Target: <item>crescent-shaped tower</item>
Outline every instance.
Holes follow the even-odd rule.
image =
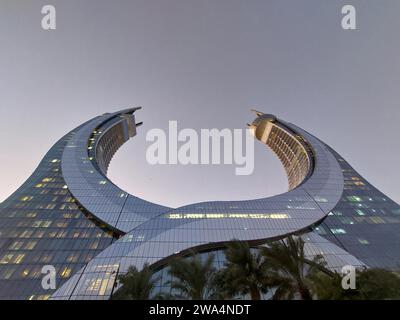
[[[131,264],[140,269],[147,262],[159,271],[173,257],[191,252],[220,252],[229,241],[236,239],[247,241],[252,245],[260,245],[292,235],[299,235],[305,240],[307,255],[323,254],[331,270],[348,265],[397,269],[400,264],[400,206],[379,191],[358,174],[339,154],[314,136],[300,128],[271,115],[256,111],[257,117],[249,126],[256,139],[265,144],[278,156],[288,176],[289,192],[272,197],[241,201],[218,201],[197,203],[177,208],[170,208],[143,200],[122,190],[107,178],[108,165],[118,148],[136,134],[137,127],[142,124],[136,122],[135,113],[139,108],[132,108],[113,113],[107,113],[89,120],[63,137],[50,149],[34,172],[22,186],[0,205],[0,299],[108,299],[114,290],[116,275],[125,273]],[[55,266],[57,286],[54,290],[42,287],[43,266]]]

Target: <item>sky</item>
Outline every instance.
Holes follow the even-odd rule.
[[[177,120],[179,129],[226,128],[243,128],[255,118],[250,109],[255,108],[297,125],[315,135],[335,149],[366,179],[394,200],[400,202],[399,138],[398,125],[400,118],[399,98],[400,68],[400,0],[349,0],[345,1],[295,0],[134,0],[40,1],[0,0],[0,201],[4,200],[26,180],[52,145],[65,134],[83,122],[97,115],[133,106],[144,106],[137,114],[137,120],[144,122],[137,135],[120,149],[111,162],[109,178],[126,191],[150,201],[174,207],[199,201],[255,199],[285,192],[287,188],[286,176],[280,162],[268,148],[260,143],[255,143],[255,168],[252,175],[236,177],[233,165],[176,165],[152,166],[146,160],[145,153],[150,144],[145,138],[148,131],[154,128],[167,129],[169,120]],[[341,26],[341,7],[349,3],[356,8],[357,30],[343,30]],[[56,7],[56,30],[41,29],[41,7],[50,3]]]

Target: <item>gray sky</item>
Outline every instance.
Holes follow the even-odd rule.
[[[242,128],[255,117],[248,110],[253,107],[299,125],[332,146],[369,181],[396,201],[400,202],[398,183],[400,179],[398,136],[400,84],[400,2],[396,0],[367,1],[273,0],[190,0],[72,1],[0,0],[0,151],[0,202],[12,193],[31,173],[52,144],[67,132],[93,116],[131,106],[144,105],[137,118],[145,122],[136,137],[120,149],[110,166],[110,178],[124,189],[151,201],[173,206],[205,200],[235,200],[260,197],[285,192],[287,185],[284,170],[271,151],[257,142],[254,175],[235,177],[233,166],[150,166],[145,160],[145,151],[149,144],[145,139],[146,132],[153,128],[168,128],[168,120],[177,120],[179,128]],[[357,9],[357,31],[344,31],[341,27],[341,6],[352,3]],[[57,11],[57,30],[44,32],[41,27],[41,6],[54,4]]]

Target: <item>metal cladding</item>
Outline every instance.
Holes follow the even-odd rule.
[[[288,193],[271,197],[244,201],[218,201],[197,203],[173,209],[149,202],[124,192],[106,177],[108,166],[118,148],[136,134],[137,126],[134,113],[141,108],[132,108],[99,116],[83,124],[62,138],[48,153],[32,176],[8,199],[0,205],[0,299],[108,299],[113,292],[116,276],[125,273],[131,264],[140,269],[146,263],[162,266],[173,256],[185,254],[188,250],[203,251],[219,251],[231,239],[245,240],[254,245],[263,244],[295,234],[304,237],[308,256],[323,254],[330,268],[336,269],[348,264],[360,266],[395,268],[400,264],[400,206],[381,193],[364,179],[339,155],[320,140],[297,126],[283,121],[274,116],[256,111],[257,118],[249,125],[256,139],[270,147],[280,160],[287,174],[289,185]],[[46,290],[41,287],[41,269],[45,265],[55,265],[57,273],[57,290]]]

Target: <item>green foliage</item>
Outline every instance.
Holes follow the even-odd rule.
[[[268,285],[276,288],[272,299],[292,299],[298,297],[304,300],[312,300],[312,295],[307,280],[310,275],[323,268],[324,264],[322,257],[318,255],[311,261],[305,258],[304,247],[304,241],[300,238],[287,237],[286,241],[280,241],[272,243],[267,247],[261,248],[261,252],[265,259],[266,277],[266,281]]]
[[[250,248],[247,242],[233,241],[227,247],[225,251],[226,262],[225,269],[222,269],[217,276],[221,297],[226,298],[233,297],[237,295],[243,295],[250,294],[252,300],[261,300],[261,293],[267,293],[267,286],[265,286],[265,279],[264,260],[259,252],[255,253],[251,252]]]
[[[113,295],[113,299],[118,300],[146,300],[155,298],[157,297],[152,296],[152,292],[158,279],[153,279],[152,276],[153,274],[148,264],[145,264],[142,270],[138,271],[136,267],[133,266],[129,267],[128,271],[126,274],[118,276],[118,280],[122,287]]]
[[[169,273],[173,278],[168,284],[180,294],[173,295],[153,295],[155,284],[160,278],[154,278],[153,272],[147,263],[140,272],[134,267],[130,267],[127,273],[119,276],[118,280],[122,286],[114,295],[112,299],[194,299],[198,300],[209,299],[229,299],[249,294],[252,300],[261,300],[261,293],[273,292],[273,299],[288,299],[351,300],[390,299],[400,299],[400,278],[398,274],[384,269],[364,269],[356,271],[356,289],[350,289],[346,290],[342,288],[342,275],[337,272],[332,272],[326,269],[322,256],[317,255],[311,261],[305,257],[304,247],[305,243],[300,237],[289,237],[284,240],[272,243],[265,247],[260,247],[252,251],[247,242],[234,240],[228,244],[225,252],[226,266],[217,272],[214,267],[214,255],[210,254],[205,259],[196,254],[186,258],[178,257],[171,261],[169,265]]]
[[[169,272],[173,279],[169,283],[173,289],[175,289],[180,293],[176,295],[176,298],[181,298],[197,300],[203,300],[212,298],[215,294],[215,287],[214,283],[215,275],[215,268],[213,267],[214,255],[209,255],[205,261],[202,261],[198,254],[187,258],[177,258],[170,263],[170,268]]]
[[[342,277],[339,273],[335,273],[332,275],[328,275],[319,273],[314,275],[311,280],[312,290],[319,300],[369,300],[400,299],[400,279],[398,275],[388,270],[375,268],[376,269],[369,269],[357,270],[356,275],[356,289],[343,289],[341,283]]]

